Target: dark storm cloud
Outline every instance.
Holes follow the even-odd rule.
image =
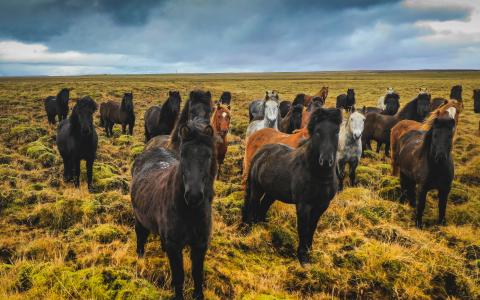
[[[129,72],[216,71],[283,71],[373,68],[384,69],[399,67],[395,62],[402,58],[401,67],[421,67],[429,64],[428,57],[438,57],[449,55],[450,46],[433,49],[424,45],[419,39],[432,33],[431,29],[414,25],[419,21],[434,21],[465,20],[472,14],[472,8],[458,5],[425,7],[408,5],[401,0],[386,0],[290,1],[286,0],[252,1],[189,0],[143,1],[88,0],[84,1],[32,0],[28,2],[19,1],[8,4],[0,1],[0,40],[12,39],[24,42],[38,42],[48,47],[48,51],[58,53],[77,51],[82,53],[117,54],[123,58],[103,63],[97,67],[106,72]],[[94,68],[93,62],[85,67],[85,58],[77,68],[91,72]],[[79,62],[64,60],[57,65],[75,66]],[[49,68],[55,68],[55,61],[48,60]],[[16,65],[9,65],[9,70],[15,69]],[[97,59],[94,63],[101,63],[103,59]]]

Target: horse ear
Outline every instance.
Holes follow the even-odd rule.
[[[209,125],[205,126],[205,127],[203,131],[204,134],[209,136],[213,136],[214,132],[213,128]]]
[[[187,139],[191,132],[191,130],[188,126],[184,124],[184,126],[183,124],[181,128],[180,126],[179,134],[182,140],[183,139]]]
[[[216,104],[217,104],[217,109],[220,109],[221,105],[219,100]]]
[[[227,106],[228,110],[232,109],[231,108],[229,104]]]

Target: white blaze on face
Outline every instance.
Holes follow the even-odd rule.
[[[449,116],[453,119],[455,119],[456,112],[456,108],[455,107],[451,107],[446,110],[449,114]]]
[[[223,118],[226,118],[227,117],[227,113],[225,112],[223,112],[222,115]]]

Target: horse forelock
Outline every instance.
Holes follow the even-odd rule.
[[[325,109],[323,108],[319,108],[312,112],[312,113],[310,117],[310,120],[308,124],[308,130],[310,135],[312,135],[316,125],[321,122],[324,121],[328,121],[333,123],[339,125],[342,123],[342,114],[341,110],[334,108],[329,108]]]

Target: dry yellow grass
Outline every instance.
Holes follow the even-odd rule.
[[[480,144],[478,132],[479,116],[472,113],[472,89],[480,87],[480,72],[408,72],[386,73],[364,72],[331,72],[319,73],[113,76],[31,78],[0,78],[0,215],[0,297],[9,299],[66,298],[98,299],[129,298],[145,299],[171,296],[168,263],[157,238],[149,238],[145,259],[136,259],[132,212],[128,192],[132,158],[143,148],[143,113],[150,106],[165,101],[168,89],[180,90],[183,100],[194,87],[210,90],[217,99],[224,90],[232,91],[232,124],[229,150],[222,176],[215,186],[213,239],[206,261],[206,296],[213,299],[382,298],[405,298],[420,299],[453,297],[471,299],[480,297]],[[256,226],[247,235],[238,229],[243,196],[240,182],[244,134],[248,120],[247,106],[250,100],[261,97],[267,89],[278,89],[282,99],[292,99],[299,92],[315,93],[325,84],[331,89],[326,103],[334,106],[335,96],[354,87],[359,105],[374,105],[387,86],[392,86],[400,93],[403,104],[414,97],[418,87],[428,87],[433,96],[448,96],[450,87],[455,84],[463,84],[465,109],[461,116],[454,150],[456,177],[447,210],[447,227],[434,226],[437,216],[437,203],[434,193],[430,193],[425,215],[426,229],[418,230],[412,224],[412,208],[398,203],[398,180],[390,175],[388,159],[371,152],[358,169],[360,186],[346,189],[337,196],[321,220],[314,240],[313,263],[306,268],[300,267],[294,255],[297,242],[294,207],[279,203],[274,204],[269,214],[269,223]],[[133,90],[137,120],[133,138],[122,136],[118,124],[113,138],[107,139],[102,129],[96,128],[100,136],[98,158],[95,164],[95,184],[99,192],[89,195],[83,180],[79,191],[61,181],[62,165],[54,143],[55,129],[47,125],[42,98],[55,94],[62,87],[74,87],[72,98],[89,95],[99,103],[108,99],[119,100],[123,92]],[[186,276],[186,292],[189,297],[192,291],[191,276]]]

